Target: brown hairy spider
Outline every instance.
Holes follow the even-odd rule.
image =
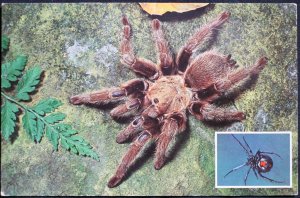
[[[74,96],[69,99],[72,104],[104,104],[123,101],[126,101],[115,108],[109,113],[113,118],[130,117],[134,117],[133,121],[123,130],[117,135],[116,139],[117,143],[123,143],[129,140],[133,141],[128,151],[124,156],[115,174],[108,182],[108,187],[116,187],[124,178],[129,169],[146,148],[149,143],[156,142],[156,148],[154,166],[157,170],[164,166],[170,150],[170,142],[178,134],[183,132],[186,128],[187,116],[187,111],[201,121],[226,122],[240,121],[246,118],[243,112],[229,110],[224,108],[217,107],[213,104],[223,96],[233,90],[235,97],[242,92],[242,88],[236,89],[232,89],[247,79],[254,79],[263,69],[268,61],[266,57],[261,58],[251,67],[237,69],[236,61],[232,60],[230,55],[225,56],[214,51],[208,51],[201,54],[190,60],[193,53],[199,45],[204,43],[208,38],[212,37],[213,32],[229,19],[230,12],[222,12],[215,20],[199,29],[192,35],[178,53],[175,60],[169,50],[167,41],[165,40],[160,21],[155,18],[152,22],[152,30],[153,36],[158,52],[158,64],[136,56],[130,41],[131,29],[127,18],[123,17],[122,21],[123,25],[123,34],[120,46],[121,56],[121,62],[138,74],[146,78],[139,78],[131,80],[118,87],[103,90]]]

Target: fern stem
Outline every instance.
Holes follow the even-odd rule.
[[[15,99],[9,96],[2,92],[1,91],[1,95],[4,97],[8,100],[14,103],[23,109],[32,113],[38,118],[42,120],[48,127],[51,127],[51,125],[44,120],[43,117],[38,114],[33,110],[29,107],[19,102]]]
[[[28,111],[32,113],[39,119],[43,121],[47,127],[49,127],[53,128],[55,132],[57,132],[61,137],[61,134],[51,125],[43,119],[43,117],[38,114],[33,110],[29,107],[19,102],[15,99],[7,95],[3,92],[1,90],[1,95],[8,100],[14,103],[20,107],[24,110]]]
[[[1,90],[1,95],[8,100],[14,103],[23,109],[28,110],[28,107],[27,106],[20,103],[18,101],[7,95],[3,92]]]
[[[19,102],[15,99],[7,95],[3,92],[1,90],[1,95],[8,100],[14,103],[23,109],[32,113],[39,119],[43,121],[44,122],[46,126],[52,128],[57,134],[58,132],[59,137],[73,143],[75,145],[77,145],[77,142],[73,141],[68,139],[63,135],[54,127],[43,119],[43,117],[38,114],[33,110],[29,107]]]

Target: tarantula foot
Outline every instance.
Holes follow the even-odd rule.
[[[246,119],[246,115],[242,112],[238,112],[236,115],[237,120],[240,121]]]
[[[69,99],[70,103],[75,105],[79,105],[83,103],[82,97],[81,97],[78,95],[74,96],[71,96]]]
[[[126,134],[121,133],[119,134],[118,134],[116,138],[116,142],[120,144],[125,142],[128,138],[128,135]]]
[[[219,19],[222,20],[227,20],[230,16],[230,12],[226,11],[221,14]]]
[[[113,176],[109,181],[107,186],[110,188],[117,187],[115,186],[119,185],[122,179],[122,178],[115,176]]]
[[[122,64],[130,66],[134,65],[136,61],[136,58],[135,57],[131,55],[126,54],[124,55],[123,55],[121,60],[120,60]]]
[[[252,71],[251,72],[252,75],[258,75],[260,71],[262,71],[266,65],[268,61],[268,58],[266,57],[261,57],[256,63],[254,66]]]
[[[164,165],[165,164],[165,160],[161,158],[162,159],[160,159],[156,161],[155,160],[154,167],[156,170],[160,170]]]
[[[263,65],[263,66],[267,64],[268,60],[268,58],[266,57],[261,57],[258,61],[257,65],[258,64],[259,65]]]
[[[135,98],[136,99],[128,100],[125,104],[121,105],[120,105],[113,109],[110,113],[111,117],[116,117],[114,118],[122,117],[126,117],[131,115],[132,113],[130,112],[133,112],[139,108],[141,103],[141,101],[139,99]]]
[[[129,22],[126,16],[124,15],[122,18],[122,24],[125,25],[129,25]]]
[[[152,22],[152,27],[154,30],[158,30],[160,27],[160,21],[158,19],[154,19]]]

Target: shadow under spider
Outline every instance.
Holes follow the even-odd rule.
[[[229,121],[225,122],[226,121],[220,122],[210,121],[207,121],[203,122],[204,126],[212,129],[216,131],[218,131],[220,127],[221,128],[229,127],[234,123],[236,122],[227,122]]]

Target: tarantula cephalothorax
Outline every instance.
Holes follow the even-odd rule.
[[[125,103],[121,104],[113,109],[110,114],[113,118],[126,117],[135,117],[130,125],[118,134],[116,140],[119,144],[129,140],[134,140],[128,151],[124,156],[115,174],[108,183],[108,187],[114,187],[120,183],[129,169],[151,141],[156,143],[155,161],[154,164],[155,169],[159,169],[165,164],[170,148],[170,142],[175,136],[185,130],[187,121],[186,110],[200,120],[205,121],[225,122],[240,121],[246,118],[244,113],[217,107],[212,104],[242,81],[256,77],[268,62],[265,57],[260,58],[252,67],[237,69],[236,61],[232,60],[230,55],[225,56],[214,51],[205,52],[190,60],[193,53],[199,45],[203,43],[212,36],[214,30],[218,29],[230,16],[230,12],[222,12],[215,20],[196,31],[179,51],[175,60],[169,50],[167,41],[165,40],[160,21],[155,18],[152,22],[152,31],[158,54],[158,64],[142,58],[137,57],[134,53],[130,40],[131,30],[130,25],[126,17],[122,18],[123,28],[123,34],[120,46],[121,56],[121,62],[126,65],[136,73],[146,78],[139,78],[131,80],[123,84],[119,87],[73,96],[69,99],[72,104],[105,104],[115,102],[125,101]],[[234,89],[235,95],[241,92],[241,89]]]

